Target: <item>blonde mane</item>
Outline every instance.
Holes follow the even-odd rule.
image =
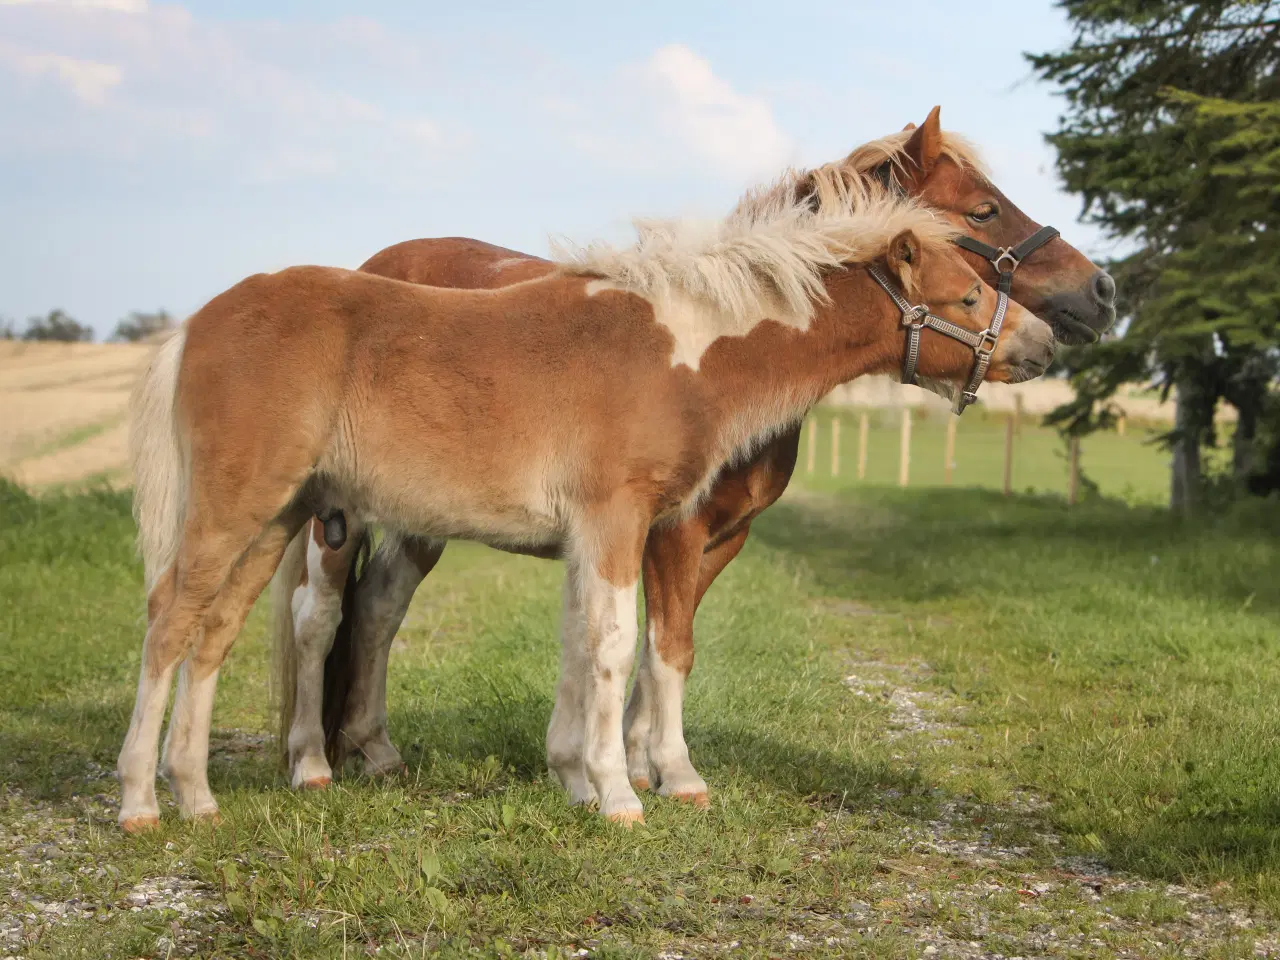
[[[886,162],[891,163],[894,173],[902,169],[906,159],[905,148],[914,130],[908,129],[869,142],[856,148],[845,158],[836,165],[847,168],[857,174],[867,176],[873,173]],[[989,177],[989,172],[975,145],[960,135],[944,131],[941,135],[941,154],[962,167],[973,169],[984,177]]]
[[[895,195],[865,177],[852,174],[841,162],[805,172],[788,171],[774,184],[748,192],[727,217],[719,221],[635,220],[638,237],[634,246],[621,249],[599,242],[575,250],[553,242],[553,259],[568,272],[596,277],[660,303],[680,293],[737,317],[760,317],[783,309],[797,319],[807,321],[817,303],[827,299],[823,275],[842,266],[869,263],[884,255],[895,236],[910,230],[924,247],[940,247],[955,235],[954,229],[915,200]]]

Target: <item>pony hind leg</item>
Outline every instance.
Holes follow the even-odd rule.
[[[337,549],[331,549],[326,541],[325,523],[313,518],[305,530],[303,549],[305,553],[298,576],[302,583],[285,583],[287,611],[281,611],[292,618],[295,675],[285,681],[293,683],[293,708],[287,737],[288,765],[293,789],[316,789],[329,785],[333,775],[325,750],[325,738],[322,718],[325,662],[342,618],[343,596],[353,564],[364,540],[365,532],[359,521],[348,521],[346,541]]]
[[[342,625],[350,637],[351,648],[343,659],[342,651],[333,651],[341,660],[325,669],[349,671],[347,681],[333,684],[325,696],[334,695],[344,702],[326,705],[326,710],[340,710],[341,726],[334,733],[333,753],[340,758],[353,751],[360,755],[364,774],[375,777],[403,769],[402,757],[389,738],[387,716],[387,679],[390,649],[418,586],[438,562],[446,545],[445,541],[414,537],[388,536],[382,543],[355,587],[355,598],[350,610],[351,623]]]
[[[158,823],[159,809],[155,787],[159,735],[175,668],[193,646],[208,612],[242,554],[252,545],[259,528],[239,537],[199,530],[189,524],[183,535],[176,559],[157,581],[148,598],[148,628],[144,640],[140,675],[133,714],[117,764],[122,796],[119,823],[127,832],[144,829]],[[179,690],[179,701],[190,699],[190,676]],[[199,803],[204,798],[190,798]]]
[[[204,614],[198,638],[184,662],[165,743],[162,767],[183,817],[216,817],[218,807],[208,786],[207,769],[211,716],[220,666],[239,633],[252,605],[272,576],[288,544],[306,520],[306,509],[292,505],[257,535],[242,552]]]
[[[172,565],[155,583],[148,598],[148,628],[143,641],[142,661],[132,716],[116,765],[121,785],[121,803],[118,819],[119,825],[128,832],[140,831],[158,824],[160,812],[155,787],[157,746],[175,668],[185,649],[202,613],[199,601],[186,600],[181,608],[176,604],[175,571]]]

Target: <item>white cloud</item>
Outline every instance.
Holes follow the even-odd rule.
[[[76,98],[87,104],[100,104],[104,102],[109,91],[120,83],[123,76],[123,70],[116,65],[49,53],[29,53],[0,45],[0,65],[6,65],[15,72],[30,77],[38,77],[51,74],[56,77],[72,91]]]
[[[330,180],[346,175],[383,177],[389,183],[419,182],[454,145],[445,127],[408,97],[394,95],[429,71],[422,52],[366,19],[324,24],[204,21],[177,5],[152,6],[133,0],[0,0],[0,151],[80,153],[97,156],[167,158],[177,169],[215,165],[221,176],[252,181]]]
[[[715,74],[709,62],[684,45],[672,44],[659,49],[645,62],[643,70],[658,95],[663,117],[674,124],[689,144],[704,157],[736,177],[753,177],[775,172],[785,165],[793,149],[792,143],[779,127],[769,104],[762,99],[739,93],[726,81]]]
[[[0,6],[59,6],[72,9],[87,10],[105,10],[126,13],[144,13],[148,8],[147,0],[0,0]]]
[[[781,128],[767,99],[740,91],[715,72],[709,61],[681,43],[660,47],[643,60],[624,65],[609,76],[564,80],[559,89],[540,89],[527,101],[558,139],[599,169],[633,176],[669,178],[696,174],[736,188],[777,174],[795,157],[795,146]]]

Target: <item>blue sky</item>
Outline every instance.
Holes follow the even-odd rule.
[[[132,0],[0,0],[0,316],[19,320],[59,306],[104,334],[129,310],[163,307],[183,316],[245,275],[304,262],[354,267],[385,245],[419,236],[467,235],[542,254],[549,236],[625,238],[631,217],[723,213],[744,188],[785,168],[835,159],[860,142],[920,120],[940,103],[944,126],[977,140],[1003,188],[1035,218],[1053,223],[1085,251],[1106,252],[1095,230],[1076,223],[1079,200],[1060,191],[1043,137],[1061,110],[1051,90],[1033,81],[1020,53],[1059,47],[1070,39],[1064,17],[1049,0],[918,0],[911,4],[815,0],[798,6],[752,0],[723,3],[453,3],[206,0],[177,4]]]

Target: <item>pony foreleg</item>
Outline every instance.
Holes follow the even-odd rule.
[[[609,516],[587,541],[593,545],[595,556],[579,564],[577,581],[585,627],[579,640],[585,662],[582,677],[583,758],[586,773],[599,799],[600,811],[608,818],[622,823],[643,822],[643,808],[629,781],[622,729],[625,690],[635,654],[637,585],[647,522],[641,525],[639,517],[620,512]]]
[[[294,590],[290,602],[294,625],[296,672],[293,715],[288,736],[288,756],[293,789],[316,789],[328,785],[334,775],[325,754],[325,738],[322,719],[324,665],[342,616],[342,601],[348,573],[362,539],[363,531],[358,519],[353,521],[342,546],[336,550],[329,548],[324,524],[317,519],[310,521],[306,549],[306,582]]]
[[[374,776],[400,770],[403,765],[400,753],[390,741],[387,726],[387,678],[390,649],[418,586],[437,563],[445,547],[445,542],[425,539],[388,537],[375,553],[365,574],[358,583],[353,607],[351,679],[342,716],[340,756],[354,750],[361,755],[363,773]]]
[[[628,765],[633,784],[654,778],[659,793],[703,806],[707,804],[707,786],[692,765],[683,734],[683,704],[685,684],[693,662],[693,623],[707,531],[701,525],[692,522],[650,533],[645,556],[646,630],[636,682],[628,708],[626,735]]]
[[[582,606],[579,568],[571,558],[567,563],[563,592],[561,624],[561,663],[556,698],[548,728],[546,747],[547,761],[550,771],[570,795],[571,804],[588,805],[598,801],[596,790],[587,776],[583,756],[585,727],[584,678],[590,667],[586,658],[586,626]]]
[[[624,718],[624,736],[630,781],[636,790],[647,790],[661,779],[651,765],[650,748],[656,713],[660,706],[658,685],[667,679],[656,675],[662,668],[661,653],[666,650],[667,621],[693,616],[691,610],[697,575],[707,537],[706,527],[695,517],[679,524],[650,531],[643,559],[643,579],[645,595],[646,628],[641,644],[639,664]]]

